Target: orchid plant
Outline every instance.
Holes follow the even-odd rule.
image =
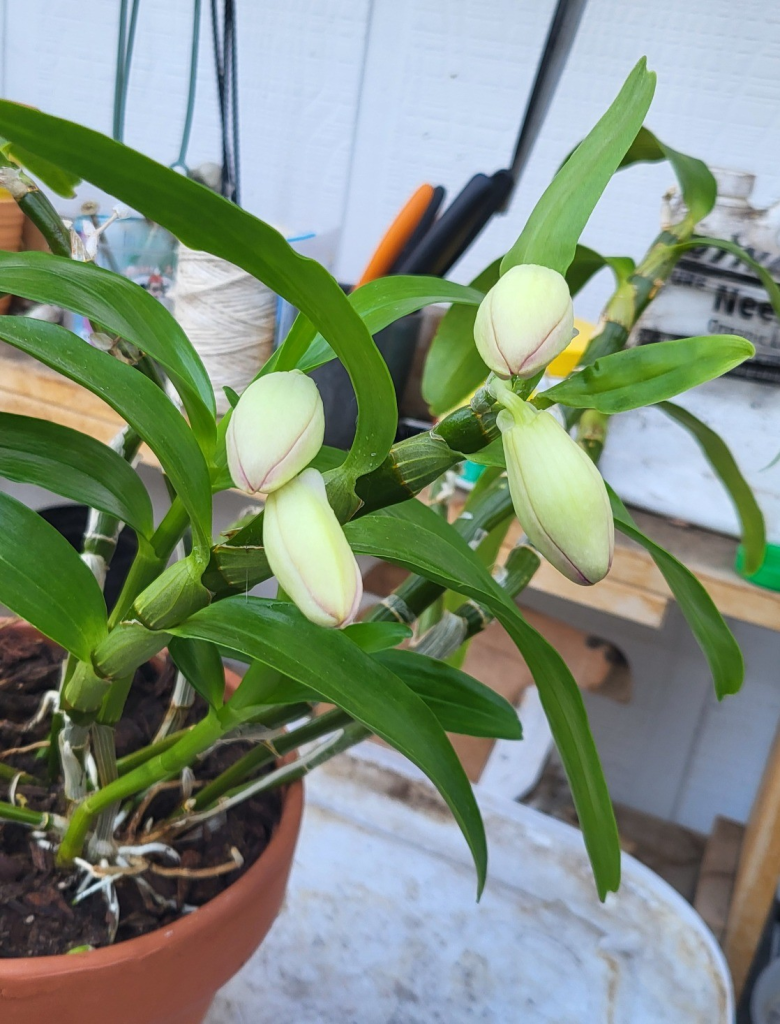
[[[183,796],[177,808],[153,822],[152,833],[161,844],[265,789],[284,784],[374,733],[422,768],[448,804],[472,851],[480,891],[488,868],[485,832],[471,787],[446,734],[450,732],[520,740],[521,728],[514,708],[453,664],[450,656],[495,618],[507,630],[533,675],[569,780],[600,897],[619,884],[620,852],[614,815],[579,690],[561,655],[528,624],[515,601],[544,557],[574,582],[591,585],[608,573],[616,528],[645,547],[662,571],[710,664],[718,697],[740,689],[742,656],[727,626],[696,577],[642,532],[596,469],[611,416],[655,403],[695,436],[739,508],[749,568],[761,564],[764,542],[762,515],[722,440],[669,399],[736,366],[754,351],[744,338],[714,335],[626,348],[631,328],[688,246],[721,242],[696,238],[694,228],[715,202],[715,182],[704,164],[664,146],[643,126],[656,81],[641,60],[606,113],[563,164],[510,250],[468,286],[427,277],[393,277],[370,282],[347,296],[322,266],[295,253],[274,229],[201,185],[92,130],[10,102],[0,102],[1,182],[44,233],[52,252],[0,253],[0,290],[75,311],[109,343],[93,347],[60,326],[18,316],[0,317],[0,339],[101,396],[128,424],[110,447],[58,424],[6,413],[0,415],[0,476],[44,486],[93,509],[81,557],[35,512],[0,492],[0,601],[68,652],[54,706],[47,759],[68,798],[66,814],[37,813],[17,800],[13,757],[0,760],[9,793],[0,808],[3,827],[27,827],[55,850],[61,870],[128,864],[117,823],[163,780],[198,773],[199,758],[225,737],[241,735],[255,743],[236,768]],[[83,178],[173,232],[185,245],[217,254],[254,275],[301,311],[288,337],[221,421],[204,367],[176,320],[146,291],[77,252],[54,208],[23,168],[63,193]],[[602,257],[577,242],[612,174],[638,160],[669,160],[679,179],[688,211],[655,239],[643,261]],[[372,336],[397,318],[434,303],[451,303],[431,348],[422,385],[438,424],[428,432],[394,444],[398,411],[392,381]],[[180,673],[170,714],[155,742],[117,761],[114,736],[138,667],[166,647]],[[572,296],[603,265],[615,274],[616,288],[578,370],[550,388],[539,384],[545,367],[573,338]],[[348,452],[323,447],[323,405],[309,372],[336,357],[347,368],[358,402],[355,438]],[[462,514],[452,525],[416,497],[467,457],[488,466]],[[396,591],[356,621],[362,586],[355,555],[377,556],[411,573]],[[123,523],[138,534],[139,550],[115,608],[108,615],[101,588]],[[264,499],[264,506],[215,539],[212,532],[212,496],[233,486]],[[170,506],[155,524],[149,495],[131,465],[143,442],[157,455],[171,492]],[[526,533],[499,571],[491,573],[496,549],[517,514]],[[222,658],[228,654],[249,666],[238,688],[226,699]],[[209,709],[194,726],[184,727],[182,714],[197,691]],[[274,574],[281,588],[274,600],[246,594]],[[780,312],[778,288],[767,279],[771,300]],[[279,754],[299,753],[273,769]],[[314,714],[322,700],[334,709]]]

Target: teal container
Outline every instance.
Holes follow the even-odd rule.
[[[470,486],[473,486],[484,472],[485,466],[466,460],[461,466],[460,476],[463,481]]]
[[[165,229],[143,217],[127,216],[112,222],[99,237],[96,261],[97,265],[126,277],[146,290],[171,310],[172,304],[169,294],[174,280],[178,244],[174,236]],[[75,219],[74,228],[85,243],[90,229],[104,224],[109,216],[101,214],[93,217],[82,215]],[[92,326],[86,318],[73,314],[70,325],[72,330],[86,340],[90,340]]]

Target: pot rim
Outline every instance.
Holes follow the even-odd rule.
[[[161,945],[185,943],[204,931],[208,931],[217,920],[231,914],[233,908],[250,899],[254,891],[263,888],[266,876],[273,874],[273,863],[285,857],[285,849],[294,851],[303,811],[304,791],[302,780],[297,780],[282,789],[282,813],[268,845],[248,870],[222,892],[200,907],[169,924],[137,937],[111,945],[75,954],[71,953],[34,957],[0,958],[0,981],[7,982],[17,978],[48,977],[53,975],[111,967],[128,960],[137,961],[153,955]],[[39,633],[23,620],[1,616],[0,629],[16,626]],[[232,673],[226,668],[226,678]]]

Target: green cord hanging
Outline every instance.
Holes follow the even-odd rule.
[[[197,78],[201,11],[201,0],[194,0],[193,11],[193,19],[188,96],[181,144],[178,156],[171,167],[187,174],[186,155],[189,143],[193,120]]]
[[[130,73],[140,4],[140,0],[121,0],[118,33],[113,114],[112,137],[118,141],[124,141],[125,114]],[[175,161],[171,164],[172,168],[187,173],[186,156],[192,129],[196,91],[201,13],[201,0],[193,0],[193,18],[188,91],[186,110],[179,153]]]
[[[123,142],[126,103],[129,75],[133,51],[140,4],[140,0],[133,0],[128,25],[128,0],[121,0],[116,65],[112,135],[119,142]]]

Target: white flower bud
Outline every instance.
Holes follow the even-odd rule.
[[[269,564],[282,588],[309,620],[321,626],[338,627],[349,624],[356,616],[362,595],[362,578],[357,562],[339,522],[329,503],[322,475],[316,469],[307,469],[284,486],[270,494],[266,502],[263,523],[263,543]]]
[[[527,380],[542,369],[568,346],[574,336],[572,300],[564,277],[552,269],[537,265],[528,264],[515,266],[508,270],[488,292],[479,307],[475,321],[474,336],[479,355],[493,372],[503,378],[516,375]]]
[[[507,390],[496,393],[499,400],[508,407],[499,412],[497,422],[502,434],[510,491],[517,516],[530,541],[548,561],[566,577],[579,584],[594,584],[606,576],[612,561],[614,546],[614,525],[609,499],[603,479],[591,459],[549,412],[537,410]]]
[[[324,411],[321,397],[314,381],[299,370],[269,373],[255,381],[245,390],[233,412],[227,429],[226,444],[229,472],[236,486],[247,493],[270,493],[282,486],[304,469],[321,448],[324,436]]]

